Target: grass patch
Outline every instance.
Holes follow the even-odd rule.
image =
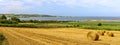
[[[3,41],[5,38],[2,33],[1,35],[0,33],[0,45],[2,45]]]

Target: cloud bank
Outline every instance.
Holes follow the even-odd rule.
[[[0,13],[23,13],[28,12],[33,9],[40,8],[39,6],[44,6],[45,4],[49,5],[50,4],[55,4],[61,6],[74,7],[82,7],[89,8],[102,7],[107,7],[115,9],[113,8],[117,9],[115,8],[120,8],[119,3],[120,5],[119,1],[120,3],[120,0],[0,0],[0,11],[1,9]]]

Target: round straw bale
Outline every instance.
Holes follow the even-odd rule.
[[[99,36],[104,36],[104,35],[106,31],[99,31],[97,32]]]
[[[110,32],[106,32],[105,35],[110,37],[114,37],[114,33]]]
[[[95,41],[99,40],[99,35],[97,33],[93,32],[88,32],[87,34],[87,38],[90,40]]]

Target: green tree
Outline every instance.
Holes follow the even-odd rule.
[[[3,24],[18,24],[18,22],[17,21],[5,20],[0,20],[0,23]]]
[[[11,20],[14,21],[20,22],[20,19],[16,17],[11,17]]]
[[[98,23],[98,26],[102,26],[102,23]]]
[[[5,19],[6,21],[7,18],[4,14],[3,16],[2,14],[1,19]]]

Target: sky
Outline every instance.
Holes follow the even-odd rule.
[[[8,13],[6,14],[47,14],[59,16],[120,16],[120,0],[0,0],[0,13],[4,14]]]

